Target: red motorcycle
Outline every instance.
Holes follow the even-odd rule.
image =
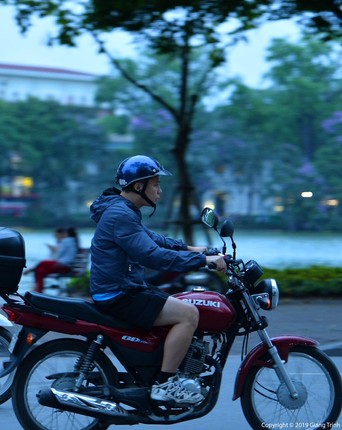
[[[332,361],[320,350],[314,340],[297,336],[280,336],[271,339],[266,332],[267,320],[259,312],[277,307],[279,293],[275,279],[262,279],[262,268],[254,261],[244,262],[236,258],[236,246],[233,239],[233,225],[226,219],[220,230],[220,237],[230,237],[233,247],[233,256],[227,256],[227,289],[224,295],[216,292],[199,290],[177,294],[177,299],[188,301],[198,307],[200,314],[199,325],[187,354],[179,369],[179,376],[192,380],[191,389],[202,392],[204,400],[195,406],[181,407],[173,403],[159,404],[150,399],[150,384],[161,363],[164,339],[169,328],[161,327],[146,331],[127,324],[110,316],[101,314],[91,302],[82,299],[53,297],[28,291],[23,297],[16,292],[24,262],[23,241],[18,232],[11,231],[12,237],[6,240],[5,248],[11,248],[10,254],[1,249],[6,261],[7,273],[12,273],[1,285],[1,295],[7,302],[2,306],[9,319],[22,327],[10,346],[11,358],[4,371],[11,372],[18,365],[12,389],[13,408],[22,428],[32,430],[105,429],[111,425],[156,424],[174,424],[202,417],[213,409],[218,399],[223,371],[231,348],[236,338],[242,336],[245,340],[242,350],[242,361],[236,378],[233,400],[240,399],[245,418],[253,429],[273,428],[277,426],[297,428],[305,423],[314,423],[310,428],[331,428],[340,415],[342,392],[340,374]],[[202,222],[218,231],[218,218],[211,209],[205,208],[202,214]],[[255,331],[262,341],[248,352],[248,335]],[[51,331],[64,335],[40,344],[35,342]]]

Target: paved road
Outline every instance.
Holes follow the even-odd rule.
[[[263,313],[268,316],[269,324],[269,333],[274,336],[281,334],[293,334],[311,337],[320,342],[321,348],[327,351],[331,355],[342,355],[342,298],[337,299],[308,298],[306,299],[281,299],[278,308],[270,312]]]

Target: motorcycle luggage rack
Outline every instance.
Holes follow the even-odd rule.
[[[13,305],[17,303],[25,302],[25,300],[23,296],[21,294],[17,292],[11,293],[2,292],[0,288],[0,297],[7,303],[11,305]],[[14,296],[15,298],[12,297]]]
[[[13,308],[21,311],[32,313],[38,315],[42,315],[51,317],[71,323],[75,323],[77,320],[76,318],[61,314],[58,314],[53,312],[49,312],[34,305],[31,301],[27,299],[26,295],[23,296],[17,292],[10,294],[0,292],[0,296],[7,302],[3,305],[3,308],[7,308],[6,304],[7,304]]]
[[[78,320],[76,318],[68,316],[63,314],[59,314],[47,311],[43,309],[38,308],[33,305],[24,303],[22,303],[14,302],[10,304],[12,309],[17,309],[22,313],[26,313],[44,316],[44,317],[48,317],[63,321],[70,323],[74,323]],[[3,306],[4,310],[8,307],[5,303]]]

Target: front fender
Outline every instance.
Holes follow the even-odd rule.
[[[270,365],[263,357],[268,351],[267,345],[263,342],[255,346],[248,354],[241,363],[236,377],[233,398],[235,400],[241,396],[246,377],[251,368],[256,366],[259,367],[270,367]],[[286,362],[288,358],[288,354],[294,346],[302,345],[314,347],[318,345],[318,342],[309,338],[298,336],[280,336],[271,339],[273,345],[277,348],[280,358]]]

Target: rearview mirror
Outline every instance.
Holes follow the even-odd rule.
[[[225,220],[221,228],[220,234],[224,237],[232,237],[234,233],[234,225],[232,221],[227,219],[228,220]]]
[[[207,207],[203,209],[201,217],[201,221],[206,225],[211,228],[212,228],[216,229],[218,225],[219,220],[213,209]]]

